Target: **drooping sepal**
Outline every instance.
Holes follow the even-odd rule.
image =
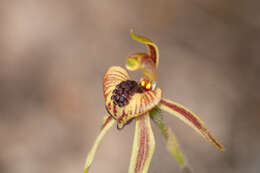
[[[97,149],[100,143],[104,136],[107,132],[114,124],[116,121],[109,115],[105,117],[102,124],[101,130],[94,143],[94,144],[91,149],[87,156],[84,169],[84,173],[88,173],[89,168],[92,162],[95,155]]]
[[[163,99],[160,101],[159,108],[170,113],[171,114],[176,116],[182,120],[196,131],[201,135],[208,141],[213,144],[219,149],[223,151],[224,149],[224,148],[216,139],[211,133],[205,126],[203,122],[200,120],[198,116],[188,109],[181,105],[172,101],[165,99]]]
[[[150,163],[154,152],[155,144],[154,136],[151,127],[150,122],[150,118],[148,114],[146,114],[136,118],[136,122],[134,139],[130,164],[129,168],[128,173],[147,173],[149,168]]]
[[[116,88],[117,85],[124,81],[129,79],[127,72],[122,68],[120,67],[111,67],[107,72],[104,77],[104,83],[103,81],[104,90],[105,102],[106,108],[110,115],[111,115],[116,119],[118,124],[118,128],[122,128],[128,121],[143,114],[147,112],[157,105],[160,101],[161,100],[162,92],[160,88],[153,90],[141,92],[137,92],[130,95],[127,101],[127,104],[121,106],[114,102],[112,98],[113,98],[114,93],[113,92]]]

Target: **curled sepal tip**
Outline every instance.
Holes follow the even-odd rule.
[[[137,118],[136,117],[136,122],[134,139],[130,164],[129,168],[128,173],[147,173],[149,168],[150,163],[154,152],[155,144],[154,136],[151,127],[150,122],[150,118],[148,114],[145,114],[141,116]]]
[[[170,113],[176,116],[182,120],[196,131],[201,135],[208,141],[213,144],[219,149],[223,151],[224,151],[224,148],[215,138],[205,126],[203,122],[200,120],[198,116],[188,109],[181,105],[172,101],[165,99],[163,99],[160,101],[159,108]]]
[[[97,149],[102,139],[109,129],[114,125],[115,121],[115,120],[109,115],[105,117],[102,124],[101,130],[95,142],[87,156],[84,169],[84,173],[88,173],[89,168],[92,162],[95,155]]]
[[[150,39],[136,35],[134,33],[132,28],[130,31],[130,33],[131,37],[135,40],[141,43],[146,45],[148,49],[149,55],[149,56],[153,61],[157,69],[159,62],[159,52],[158,48],[155,43],[153,43]]]
[[[157,80],[157,70],[159,62],[159,53],[158,48],[152,41],[147,38],[136,35],[132,32],[134,31],[132,29],[130,32],[131,37],[135,40],[143,44],[145,44],[148,50],[148,54],[144,53],[135,53],[127,57],[126,64],[126,68],[129,70],[133,71],[138,70],[140,69],[143,73],[145,78],[149,80]]]

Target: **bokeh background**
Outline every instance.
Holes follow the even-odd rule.
[[[158,83],[164,91],[164,96],[185,105],[196,112],[226,148],[226,152],[220,152],[177,118],[165,113],[164,118],[176,134],[194,172],[210,173],[258,173],[260,169],[260,124],[260,81],[259,77],[260,73],[260,2],[256,0],[213,0],[209,1],[197,0],[166,0],[162,1],[148,0],[139,1],[135,0],[130,1],[112,0],[108,1],[84,0],[1,0],[0,13],[0,173],[37,173],[56,172],[69,173],[82,172],[86,156],[92,145],[100,127],[105,112],[102,88],[102,78],[108,67],[114,65],[124,65],[125,58],[131,53],[146,51],[144,46],[132,40],[129,35],[130,28],[134,28],[136,33],[149,37],[156,42],[160,50],[159,79]],[[121,131],[114,128],[107,134],[101,144],[91,168],[92,173],[127,173],[131,151],[134,128],[133,122]],[[173,158],[165,151],[163,139],[158,130],[154,128],[157,145],[149,173],[181,173],[181,170]]]

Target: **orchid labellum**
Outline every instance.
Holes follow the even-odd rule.
[[[165,139],[167,148],[169,152],[184,169],[187,166],[175,136],[169,128],[164,123],[158,113],[165,111],[177,117],[190,126],[208,141],[214,145],[220,150],[224,150],[223,146],[219,143],[206,127],[196,114],[178,103],[171,101],[162,97],[162,90],[156,86],[157,74],[157,70],[159,62],[159,54],[157,46],[150,40],[136,35],[131,31],[130,33],[133,39],[146,45],[149,53],[135,53],[127,57],[126,62],[126,68],[131,71],[137,70],[141,70],[144,76],[138,81],[131,80],[128,73],[124,68],[117,66],[113,66],[108,69],[104,76],[103,83],[103,89],[105,101],[105,107],[108,113],[105,117],[99,134],[94,144],[87,157],[84,170],[84,173],[87,173],[91,164],[98,146],[101,140],[109,129],[116,124],[118,129],[122,129],[125,125],[129,123],[134,119],[136,124],[131,160],[128,172],[131,173],[144,173],[148,172],[149,166],[154,152],[155,144],[154,136],[150,124],[150,120],[153,120],[160,129]]]

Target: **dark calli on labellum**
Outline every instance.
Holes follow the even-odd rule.
[[[120,106],[118,107],[122,107],[128,104],[129,102],[130,97],[136,92],[141,93],[144,91],[142,87],[138,85],[138,83],[136,81],[132,80],[126,80],[128,81],[124,81],[117,85],[115,89],[113,90],[111,98],[112,99],[114,104]]]

